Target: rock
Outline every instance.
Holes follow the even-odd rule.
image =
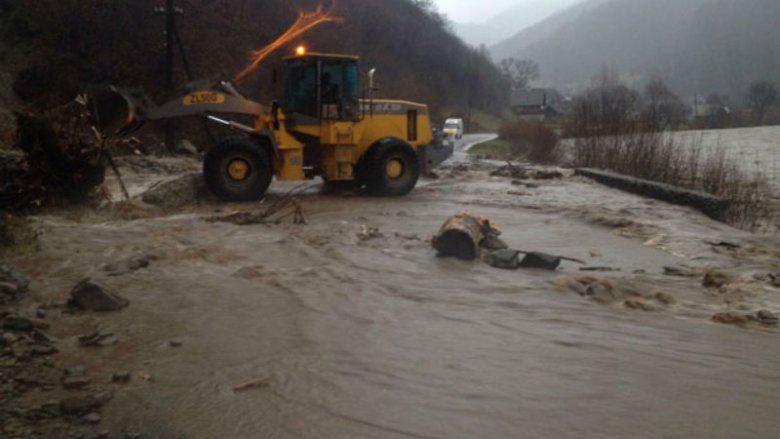
[[[143,202],[166,209],[174,209],[192,205],[197,205],[203,200],[210,197],[203,178],[201,174],[193,173],[181,177],[176,179],[160,183],[147,190],[141,197]]]
[[[0,265],[0,282],[15,285],[18,294],[25,294],[28,290],[30,279],[17,271],[13,267],[6,265]]]
[[[63,388],[68,389],[82,389],[88,386],[91,382],[90,378],[85,376],[73,376],[64,378],[62,384],[63,384]]]
[[[84,310],[100,312],[118,311],[129,305],[129,301],[117,294],[109,291],[104,287],[94,282],[89,279],[85,279],[75,286],[70,294],[69,306]]]
[[[93,331],[93,332],[80,336],[79,336],[78,340],[80,345],[85,347],[98,346],[106,346],[116,344],[117,340],[112,333],[108,332]]]
[[[77,365],[66,369],[65,370],[63,374],[64,377],[79,377],[86,376],[87,370],[85,366],[81,365]]]
[[[105,265],[102,270],[108,273],[108,276],[118,276],[130,273],[149,266],[151,262],[156,259],[153,255],[137,255],[115,263]]]
[[[507,270],[518,269],[520,266],[519,255],[519,251],[508,249],[492,251],[486,255],[486,262],[493,267],[501,269],[509,269]]]
[[[534,268],[554,271],[559,267],[562,260],[560,257],[538,252],[532,252],[525,255],[519,266],[523,268]]]
[[[624,302],[624,306],[631,309],[649,312],[658,310],[654,306],[640,299],[629,299]]]
[[[3,332],[0,336],[0,346],[10,346],[14,344],[18,339],[18,337],[17,337],[11,333],[7,332]]]
[[[668,305],[675,303],[675,301],[674,297],[667,293],[661,292],[657,292],[654,297],[657,301],[663,304]]]
[[[60,400],[60,408],[63,413],[71,415],[84,414],[89,413],[99,408],[109,401],[112,397],[112,394],[103,392],[105,393],[91,394],[71,397]]]
[[[97,413],[93,412],[88,414],[83,418],[84,421],[90,424],[98,424],[100,423],[102,419],[100,415]]]
[[[55,400],[50,400],[43,404],[39,407],[39,411],[46,415],[50,417],[58,417],[61,415],[60,404]]]
[[[679,277],[695,277],[700,276],[698,272],[692,268],[684,266],[667,266],[663,267],[665,275]]]
[[[724,312],[715,314],[712,318],[713,321],[724,324],[741,325],[748,323],[749,319],[744,315],[733,312]]]
[[[47,329],[49,324],[32,319],[12,314],[5,316],[2,322],[2,327],[5,329],[15,331],[30,331],[36,328]]]
[[[181,347],[183,344],[183,340],[179,339],[174,339],[169,341],[169,345],[172,347]]]
[[[37,344],[31,346],[29,351],[31,355],[36,356],[44,356],[53,354],[58,352],[58,350],[52,346],[38,345]]]
[[[770,274],[769,276],[771,280],[771,284],[772,286],[780,288],[780,273],[773,273],[775,274]]]
[[[37,308],[36,311],[36,317],[41,319],[46,317],[47,315],[46,311],[45,310],[41,308]]]
[[[480,247],[484,249],[493,251],[494,250],[505,250],[509,248],[509,246],[503,240],[496,236],[490,235],[483,238],[480,243]]]
[[[723,273],[714,271],[710,271],[705,274],[703,281],[703,286],[710,288],[719,288],[732,282],[732,279],[727,275]]]
[[[19,289],[17,285],[13,283],[0,281],[0,294],[7,296],[10,299],[16,298],[20,293]]]
[[[770,326],[774,326],[778,325],[778,317],[773,313],[767,310],[761,310],[756,313],[757,320],[762,324]]]
[[[125,384],[131,381],[131,373],[127,371],[116,371],[112,376],[112,382],[116,383]]]

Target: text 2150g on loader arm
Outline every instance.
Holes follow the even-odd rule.
[[[262,198],[274,178],[281,181],[305,180],[320,176],[328,183],[346,183],[366,187],[372,194],[388,196],[406,196],[416,185],[420,174],[450,156],[453,151],[434,138],[427,105],[412,102],[372,98],[374,69],[369,74],[369,98],[358,97],[359,83],[358,57],[352,56],[311,53],[301,53],[285,59],[286,84],[283,101],[267,106],[244,98],[229,81],[206,87],[191,86],[185,95],[159,106],[153,104],[141,94],[115,88],[91,96],[90,103],[97,127],[109,135],[126,135],[146,121],[201,115],[212,121],[230,126],[240,134],[221,140],[206,153],[203,169],[208,188],[221,199],[227,201],[250,201]],[[224,119],[226,114],[251,115],[254,120],[254,127]]]

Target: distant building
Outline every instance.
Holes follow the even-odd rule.
[[[513,90],[510,102],[511,110],[522,120],[543,121],[559,116],[560,112],[557,108],[561,100],[560,95],[557,91],[548,89],[535,88],[531,89]]]

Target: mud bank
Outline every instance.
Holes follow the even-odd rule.
[[[129,300],[130,306],[110,315],[50,313],[53,335],[60,339],[58,362],[84,365],[99,384],[109,384],[115,371],[129,371],[130,381],[116,386],[113,399],[101,409],[102,429],[145,433],[145,437],[230,437],[501,438],[521,435],[539,437],[734,437],[771,435],[777,431],[776,412],[780,397],[777,327],[744,316],[780,311],[780,302],[772,274],[780,270],[778,237],[753,235],[718,223],[692,209],[637,197],[567,173],[554,180],[526,181],[491,175],[494,166],[457,164],[439,171],[440,179],[423,182],[408,198],[379,200],[358,193],[324,194],[315,186],[297,197],[308,224],[293,224],[292,220],[243,226],[206,220],[259,208],[256,204],[216,204],[208,200],[132,220],[112,212],[55,212],[35,219],[40,252],[12,259],[32,280],[33,299],[64,302],[73,285],[90,276]],[[497,270],[482,262],[438,258],[429,241],[446,218],[463,210],[493,219],[512,248],[543,251],[584,260],[591,271],[566,261],[558,271]],[[171,174],[123,167],[136,193]],[[113,334],[117,343],[86,350],[77,338],[95,330]],[[110,270],[143,255],[154,256],[136,270]],[[275,183],[267,204],[293,187]],[[723,324],[712,319],[726,312],[745,318]]]

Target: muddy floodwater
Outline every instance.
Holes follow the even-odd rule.
[[[61,357],[65,363],[86,365],[95,382],[109,384],[115,370],[132,370],[132,382],[116,388],[112,402],[103,409],[103,428],[139,431],[150,437],[221,438],[739,438],[780,436],[780,336],[777,328],[751,324],[740,327],[714,323],[711,316],[723,311],[780,311],[780,291],[760,278],[767,273],[780,271],[778,236],[758,236],[717,223],[694,211],[621,193],[576,177],[536,182],[540,187],[522,187],[479,167],[443,170],[438,180],[426,180],[410,197],[382,200],[353,194],[324,194],[315,186],[299,198],[309,224],[238,225],[206,222],[209,217],[255,207],[210,203],[137,220],[86,214],[80,216],[53,214],[38,218],[41,253],[15,263],[34,278],[37,296],[63,300],[74,283],[86,276],[98,277],[132,303],[119,314],[61,316]],[[511,247],[580,258],[590,266],[613,268],[612,272],[582,272],[577,264],[565,262],[559,271],[502,271],[482,263],[437,258],[429,241],[447,217],[462,211],[488,216],[498,224]],[[588,275],[648,304],[645,310],[626,305],[623,297],[604,303],[577,294],[569,284]],[[702,287],[701,277],[670,277],[662,267],[684,265],[692,270],[721,269],[732,271],[735,284],[715,291]],[[120,276],[102,277],[100,266],[140,254],[156,257],[149,267]],[[115,333],[118,344],[84,352],[74,338],[95,326]],[[378,229],[382,236],[358,237],[365,227]],[[291,186],[276,184],[272,195],[284,194]],[[738,249],[711,244],[723,241],[739,245]]]

